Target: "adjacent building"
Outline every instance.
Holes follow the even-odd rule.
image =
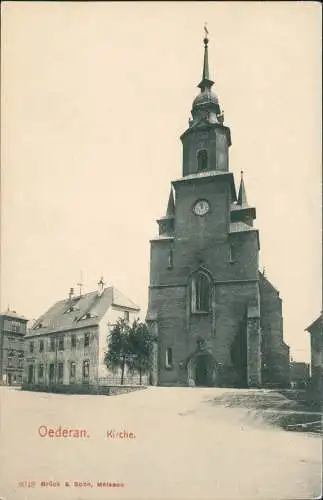
[[[24,337],[26,333],[27,325],[27,319],[13,311],[8,310],[0,314],[0,383],[7,385],[20,385],[22,382],[24,363]]]
[[[308,363],[304,362],[291,361],[290,366],[290,376],[291,388],[298,389],[307,389],[310,379],[310,366]]]
[[[253,226],[257,211],[247,200],[245,181],[242,172],[237,196],[233,174],[229,169],[229,149],[232,143],[230,128],[224,124],[224,114],[209,74],[208,53],[208,37],[204,41],[204,59],[200,92],[193,102],[188,128],[181,136],[183,149],[182,176],[172,182],[166,214],[158,220],[159,235],[151,243],[149,299],[147,319],[154,340],[152,380],[154,384],[173,386],[180,385],[258,387],[289,387],[289,348],[283,341],[282,301],[278,291],[260,270],[258,261],[260,246],[259,231]]]
[[[140,308],[113,286],[105,287],[102,278],[98,285],[98,290],[82,295],[74,295],[74,289],[70,291],[69,297],[56,303],[34,323],[33,327],[28,331],[25,341],[26,357],[23,388],[36,389],[76,391],[85,385],[94,386],[98,384],[115,381],[118,374],[109,372],[106,367],[104,359],[108,343],[108,336],[117,319],[122,317],[131,322],[138,317]]]
[[[311,389],[317,400],[321,401],[323,393],[323,314],[321,313],[319,317],[309,326],[305,329],[310,335],[311,361]]]

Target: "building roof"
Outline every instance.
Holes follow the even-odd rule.
[[[231,222],[230,225],[229,229],[229,233],[245,232],[250,231],[258,231],[258,230],[251,226],[243,222]]]
[[[191,174],[185,176],[178,179],[172,181],[172,184],[175,186],[180,183],[198,180],[208,179],[212,177],[216,179],[222,179],[227,177],[230,179],[231,187],[231,191],[233,200],[236,200],[236,194],[234,181],[232,172],[211,170],[209,171],[204,171]]]
[[[310,332],[313,330],[313,329],[321,327],[322,329],[323,323],[323,313],[321,312],[320,316],[304,330]]]
[[[18,315],[16,311],[12,311],[8,309],[9,310],[0,313],[0,316],[3,317],[15,319],[22,320],[27,322],[28,320],[27,318],[19,314]]]
[[[114,287],[111,286],[104,289],[100,296],[97,291],[88,293],[81,296],[76,296],[56,302],[45,314],[38,318],[32,328],[28,331],[27,336],[40,335],[58,331],[68,331],[85,327],[98,325],[108,309],[112,306],[120,307],[127,310],[140,311],[139,307]]]
[[[279,291],[269,280],[266,276],[264,270],[262,273],[259,269],[258,274],[259,278],[261,279],[263,283],[265,283],[267,287],[268,287],[273,291],[279,295],[280,292]]]
[[[156,236],[156,237],[151,239],[150,242],[157,241],[172,241],[174,240],[174,236],[162,235],[158,235],[160,236]]]

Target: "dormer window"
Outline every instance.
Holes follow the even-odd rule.
[[[197,162],[198,164],[197,169],[198,171],[202,171],[207,170],[208,166],[208,151],[204,149],[203,150],[199,150],[197,153]]]
[[[91,318],[92,316],[90,312],[87,312],[87,313],[83,315],[80,319],[83,320]]]

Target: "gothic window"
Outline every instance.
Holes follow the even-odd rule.
[[[211,292],[209,279],[207,275],[203,273],[199,273],[192,279],[191,296],[191,306],[192,312],[209,312],[210,306],[210,292]]]
[[[169,346],[166,350],[166,367],[171,367],[173,363],[173,357],[172,348],[170,347]]]
[[[198,171],[202,171],[207,169],[208,165],[208,151],[206,150],[199,150],[197,154],[198,170]]]
[[[84,338],[84,347],[88,347],[90,342],[90,337],[89,333],[85,333]]]

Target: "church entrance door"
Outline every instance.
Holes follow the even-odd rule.
[[[212,359],[209,355],[205,354],[196,356],[195,365],[195,386],[209,386],[213,385],[212,382]]]

